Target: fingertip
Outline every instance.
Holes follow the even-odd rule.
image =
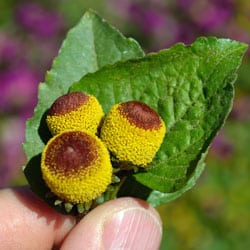
[[[162,226],[160,217],[156,210],[144,201],[133,198],[120,198],[105,203],[93,210],[82,220],[75,226],[63,244],[61,249],[87,249],[91,250],[106,249],[128,249],[132,250],[143,249],[148,249],[152,250],[160,248],[159,247],[162,235]]]

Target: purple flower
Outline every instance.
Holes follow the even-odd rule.
[[[53,11],[47,10],[37,3],[29,2],[31,3],[23,3],[17,6],[15,16],[16,14],[16,19],[17,23],[30,32],[35,35],[41,37],[50,37],[58,35],[59,32],[61,32],[64,26],[62,17],[57,13]]]
[[[232,144],[222,131],[219,131],[221,132],[217,135],[212,144],[211,149],[212,154],[220,158],[226,158],[230,157],[233,151],[233,146]]]
[[[1,117],[0,124],[0,188],[8,184],[16,175],[16,174],[21,172],[20,167],[24,162],[24,154],[21,145],[24,139],[25,121],[32,114],[37,98],[37,84],[39,81],[35,72],[28,66],[28,62],[23,44],[16,38],[10,35],[1,33],[0,36],[0,91],[1,95],[0,102],[0,113]]]
[[[228,21],[231,16],[231,11],[230,9],[214,5],[210,5],[205,9],[201,10],[201,12],[197,14],[196,23],[202,28],[207,29],[205,30],[210,30],[218,27],[225,23],[227,21]]]
[[[0,32],[0,64],[2,68],[3,66],[3,64],[8,63],[12,61],[16,58],[19,53],[19,48],[20,44],[11,37],[6,35],[7,34],[1,34]]]
[[[155,51],[169,46],[173,44],[177,39],[179,32],[179,26],[178,21],[174,17],[162,3],[159,2],[160,6],[149,5],[145,6],[138,4],[132,3],[128,10],[130,22],[136,27],[137,31],[137,37],[141,38],[141,42],[145,43],[145,40],[150,42],[151,45],[148,49],[151,51]]]
[[[19,67],[11,68],[5,70],[0,72],[0,87],[1,91],[0,108],[2,112],[19,112],[25,110],[33,110],[34,106],[36,102],[37,90],[37,86],[38,80],[35,73],[25,65],[20,65]]]
[[[178,0],[178,3],[181,9],[185,10],[187,16],[188,14],[188,18],[194,22],[199,27],[204,30],[207,31],[213,30],[218,28],[225,24],[232,17],[234,10],[234,6],[232,0],[214,0],[210,1],[206,0],[199,1],[193,0],[183,1],[185,0]]]
[[[14,37],[8,34],[2,33],[0,33],[0,72],[3,71],[11,66],[11,67],[15,67],[15,65],[22,64],[26,62],[26,58],[22,55],[23,51],[23,47],[21,43]]]
[[[21,145],[24,139],[24,129],[25,123],[24,119],[21,119],[12,117],[8,118],[1,122],[0,133],[0,160],[1,158],[0,167],[0,187],[4,187],[4,186],[9,184],[10,180],[12,180],[15,176],[21,172],[21,167],[25,161],[25,157]]]
[[[131,4],[131,5],[129,9],[130,18],[137,24],[142,31],[143,33],[148,34],[153,33],[158,30],[163,28],[166,24],[166,14],[162,13],[158,10],[151,8],[147,8],[143,6],[141,6],[137,4]]]
[[[188,9],[193,6],[193,4],[198,0],[177,0],[177,6],[178,4],[180,8],[188,10],[186,9]]]
[[[250,96],[243,96],[245,97],[238,98],[234,101],[234,105],[230,115],[230,117],[236,120],[243,121],[250,121]]]
[[[39,80],[36,73],[28,65],[27,59],[19,52],[24,50],[23,45],[19,43],[19,41],[10,36],[1,34],[0,37],[0,89],[1,93],[0,104],[0,113],[4,114],[11,113],[25,112],[33,110],[34,106],[36,102],[37,90],[37,84]]]
[[[176,40],[172,43],[181,42],[186,44],[190,44],[196,39],[198,31],[196,26],[193,23],[187,22],[183,23],[179,23],[178,26],[178,32],[176,36]]]

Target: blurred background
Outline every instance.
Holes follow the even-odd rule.
[[[24,139],[25,123],[26,119],[32,116],[37,100],[37,91],[38,83],[44,80],[45,72],[50,68],[53,57],[57,55],[58,50],[67,30],[77,23],[85,11],[90,8],[94,9],[109,22],[122,31],[125,35],[135,38],[142,46],[146,53],[169,47],[177,42],[191,43],[199,36],[205,36],[214,35],[218,37],[225,37],[249,43],[250,39],[250,2],[246,0],[179,0],[175,1],[167,0],[143,0],[139,1],[121,0],[75,0],[69,1],[65,0],[21,1],[0,1],[0,187],[16,185],[22,185],[26,183],[20,167],[25,164],[25,157],[21,145]],[[250,196],[249,192],[250,184],[250,156],[249,152],[250,140],[250,53],[248,52],[244,59],[236,85],[236,94],[233,109],[225,125],[216,138],[209,152],[206,170],[194,188],[175,201],[158,208],[164,224],[164,234],[161,249],[196,250],[225,250],[250,249]]]

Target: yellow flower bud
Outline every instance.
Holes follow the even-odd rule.
[[[48,113],[46,120],[49,129],[53,135],[69,130],[87,131],[93,134],[95,134],[102,118],[103,118],[104,114],[101,106],[98,101],[94,96],[85,94],[80,92],[74,92],[62,96],[57,99],[52,105]]]
[[[162,142],[166,131],[166,128],[164,122],[160,117],[157,112],[144,103],[136,101],[130,101],[128,102],[120,103],[113,106],[104,121],[101,131],[101,138],[111,152],[120,160],[129,162],[135,165],[145,166],[152,161]]]
[[[80,131],[66,131],[55,136],[49,140],[42,153],[41,168],[43,178],[50,190],[64,202],[69,202],[76,204],[89,202],[95,199],[105,192],[112,179],[112,167],[108,150],[100,139],[94,135]]]

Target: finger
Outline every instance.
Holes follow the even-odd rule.
[[[113,250],[121,249],[132,250],[141,250],[148,249],[152,250],[160,248],[159,247],[162,235],[162,229],[160,217],[156,211],[149,205],[145,202],[134,198],[120,198],[109,202],[108,202],[98,207],[85,216],[74,228],[62,244],[62,250],[75,249],[82,250],[80,249],[97,250],[104,249]]]
[[[0,249],[18,249],[22,250],[37,249],[52,249],[53,245],[59,245],[74,225],[75,221],[73,217],[59,214],[34,195],[27,187],[18,187],[20,188],[8,189],[4,189],[0,191],[0,222],[1,220],[0,229]]]

